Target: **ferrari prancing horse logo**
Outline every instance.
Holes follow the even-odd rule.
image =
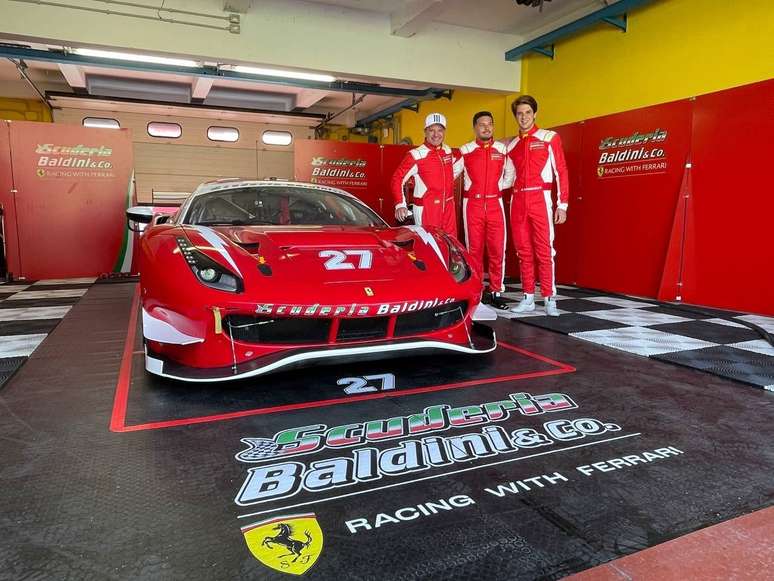
[[[248,547],[255,558],[265,565],[282,572],[297,575],[301,575],[311,568],[317,560],[323,548],[323,535],[314,513],[279,517],[245,526],[241,529]]]

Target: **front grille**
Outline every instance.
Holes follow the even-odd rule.
[[[250,343],[289,344],[311,344],[327,342],[331,325],[331,320],[322,318],[282,318],[262,316],[236,315],[229,315],[223,319],[223,329],[235,340]]]
[[[455,325],[462,320],[467,309],[467,301],[458,301],[456,302],[447,304],[413,313],[399,315],[397,319],[394,336],[399,337],[424,333],[438,330]]]
[[[339,322],[339,327],[337,335],[337,341],[352,341],[384,338],[386,336],[389,322],[389,317],[367,317],[364,318],[341,319]]]
[[[234,314],[223,318],[223,331],[235,340],[240,342],[262,344],[315,344],[328,343],[334,320],[329,318],[303,317],[274,317],[263,315],[240,315]],[[437,306],[433,308],[395,316],[395,331],[390,337],[403,337],[441,330],[459,323],[464,317],[467,310],[467,301],[458,301],[453,303]],[[390,326],[390,316],[347,318],[338,319],[335,343],[384,339],[388,338],[388,330]]]

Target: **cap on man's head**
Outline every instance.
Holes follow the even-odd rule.
[[[435,124],[439,124],[446,128],[447,124],[445,116],[439,113],[432,113],[426,116],[425,123],[425,129]]]

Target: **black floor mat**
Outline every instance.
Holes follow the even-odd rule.
[[[305,568],[309,579],[556,579],[701,528],[773,504],[774,446],[766,435],[774,418],[774,400],[763,390],[735,389],[735,383],[690,369],[605,349],[535,327],[496,321],[499,340],[577,371],[467,385],[463,388],[413,393],[401,390],[429,378],[436,382],[453,381],[452,372],[478,378],[483,370],[463,361],[385,362],[266,378],[260,389],[293,393],[259,394],[258,385],[193,387],[163,383],[140,385],[123,404],[117,396],[134,285],[95,285],[0,393],[0,557],[0,579],[282,579]],[[223,413],[272,398],[312,402],[335,392],[332,380],[368,373],[394,374],[395,394],[338,405],[277,410],[264,414],[223,417]],[[136,430],[110,432],[111,417],[125,404],[128,424]],[[198,413],[196,424],[146,425],[162,418],[188,418]]]
[[[774,357],[759,354],[723,345],[709,348],[652,356],[652,358],[706,371],[721,376],[759,386],[774,392]]]
[[[596,331],[619,330],[624,334],[641,328],[651,330],[651,335],[643,334],[643,340],[670,343],[677,347],[664,347],[675,351],[654,353],[647,356],[693,368],[757,387],[768,388],[773,385],[769,371],[774,363],[774,356],[761,353],[749,348],[740,348],[735,344],[761,340],[757,350],[767,348],[761,330],[750,327],[744,319],[744,313],[709,308],[660,303],[651,299],[607,295],[603,292],[562,286],[558,290],[557,307],[565,313],[558,317],[542,316],[542,304],[537,305],[538,316],[517,317],[511,320],[561,333],[609,347],[613,346],[636,354],[639,346],[626,338],[620,342],[604,333],[587,333]],[[694,350],[721,354],[728,362],[712,362],[711,355],[693,354]],[[511,283],[507,287],[510,293],[519,293],[519,285]],[[659,337],[652,337],[652,330],[666,334]],[[700,345],[691,338],[705,343]],[[774,329],[774,317],[770,322]]]

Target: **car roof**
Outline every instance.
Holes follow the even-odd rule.
[[[184,202],[180,208],[179,216],[185,217],[194,199],[213,192],[250,187],[300,187],[308,189],[312,189],[345,196],[354,200],[358,203],[368,207],[361,199],[346,191],[338,188],[306,182],[279,180],[250,180],[235,178],[227,178],[207,182],[200,184]]]
[[[246,187],[285,187],[290,186],[297,187],[301,187],[340,194],[357,199],[354,195],[344,190],[337,188],[313,183],[281,180],[248,180],[229,178],[227,179],[217,180],[203,183],[197,187],[191,195],[190,198],[215,191],[221,191],[231,189],[238,189]]]

